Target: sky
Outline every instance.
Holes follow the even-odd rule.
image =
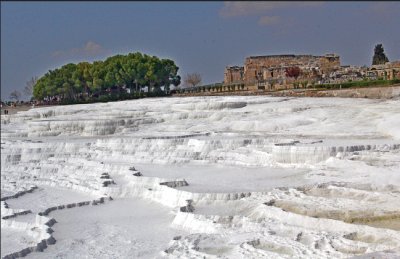
[[[134,52],[140,52],[174,60],[180,68],[178,72],[182,77],[189,73],[200,73],[203,84],[223,82],[224,67],[232,65],[243,65],[246,56],[284,54],[305,54],[322,55],[328,53],[335,53],[340,55],[342,65],[371,65],[374,45],[382,43],[389,60],[400,60],[400,2],[149,2],[113,2],[1,2],[1,99],[6,101],[13,90],[22,91],[27,81],[34,76],[42,77],[47,71],[71,62],[102,60],[109,56]]]

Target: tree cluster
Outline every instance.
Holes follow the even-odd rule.
[[[57,96],[62,99],[75,100],[80,97],[84,96],[88,97],[94,94],[103,92],[111,88],[127,88],[137,92],[147,86],[150,91],[154,91],[163,87],[165,91],[169,91],[169,85],[179,86],[181,79],[177,73],[179,68],[175,65],[174,61],[167,59],[160,59],[155,56],[151,56],[137,52],[124,55],[116,55],[108,58],[104,61],[96,61],[92,63],[84,62],[76,64],[70,63],[54,70],[49,70],[45,75],[38,79],[33,89],[33,95],[35,99],[39,100],[44,98]]]

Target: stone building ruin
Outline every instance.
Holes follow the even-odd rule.
[[[368,76],[374,78],[372,79],[377,79],[379,78],[391,80],[398,78],[400,78],[400,61],[395,61],[391,62],[387,62],[384,64],[376,65],[372,65],[372,66],[368,71]]]
[[[340,68],[340,57],[335,54],[327,54],[323,56],[303,55],[281,55],[253,56],[247,57],[243,67],[236,66],[226,67],[224,75],[224,84],[229,84],[243,82],[248,88],[261,89],[276,89],[282,87],[293,87],[295,83],[304,82],[316,82],[321,79],[326,75]],[[286,70],[295,67],[299,68],[300,72],[298,76],[294,77],[289,77]]]
[[[327,54],[322,56],[306,55],[281,55],[251,56],[246,58],[243,66],[226,66],[224,73],[224,81],[221,83],[216,83],[185,89],[184,92],[189,93],[217,93],[243,91],[255,94],[259,92],[292,89],[314,89],[324,87],[328,88],[335,87],[342,87],[342,84],[353,82],[375,80],[395,80],[400,79],[400,61],[394,61],[379,65],[375,65],[371,67],[350,65],[341,65],[340,58],[337,54]]]
[[[244,80],[244,67],[235,66],[225,67],[224,78],[224,83],[232,83],[243,82]]]

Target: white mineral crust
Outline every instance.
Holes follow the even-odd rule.
[[[36,108],[13,115],[1,115],[1,257],[12,258],[25,255],[30,258],[291,258],[400,258],[400,99],[380,100],[342,98],[285,98],[258,96],[244,97],[210,97],[158,98],[106,103]]]

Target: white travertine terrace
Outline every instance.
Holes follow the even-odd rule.
[[[121,102],[36,108],[13,115],[1,115],[1,199],[2,257],[13,258],[25,255],[35,258],[73,257],[77,255],[93,258],[161,257],[180,258],[344,258],[373,256],[391,258],[400,257],[400,99],[376,100],[341,98],[285,98],[258,96],[250,97],[229,97],[157,98]]]

